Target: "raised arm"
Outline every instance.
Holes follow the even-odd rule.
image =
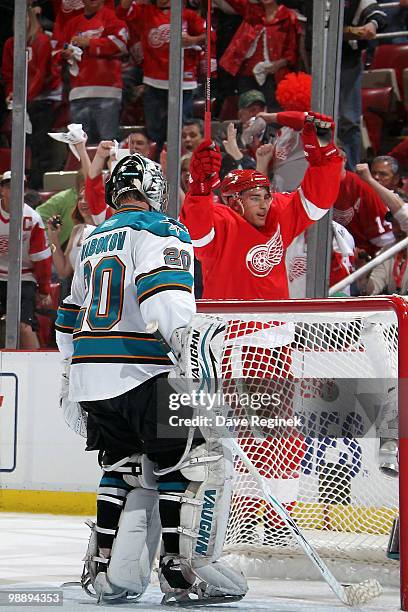
[[[373,188],[380,197],[386,206],[389,208],[393,215],[400,225],[403,231],[408,232],[408,203],[406,202],[397,194],[383,186],[372,177],[368,164],[363,164],[357,164],[356,168],[356,172],[360,177],[364,181]]]

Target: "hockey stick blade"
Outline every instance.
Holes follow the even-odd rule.
[[[370,579],[357,583],[349,585],[344,585],[339,582],[332,573],[317,552],[304,536],[294,520],[287,511],[269,490],[265,481],[260,474],[249,458],[228,431],[227,433],[233,450],[247,468],[249,473],[255,478],[266,499],[268,499],[276,512],[288,527],[297,541],[333,592],[343,604],[350,606],[356,606],[361,605],[379,596],[384,591],[378,581],[374,579]],[[157,322],[152,322],[147,325],[146,330],[153,334],[158,340],[162,342],[162,346],[167,347],[169,358],[175,363],[177,363],[177,358],[159,330]],[[174,603],[172,605],[178,605]]]
[[[258,483],[265,496],[271,503],[276,512],[289,528],[295,538],[314,565],[316,566],[323,578],[338,598],[345,604],[349,606],[355,606],[363,604],[380,595],[383,589],[378,581],[374,579],[369,579],[356,584],[346,585],[341,585],[321,558],[299,529],[296,523],[285,509],[280,503],[270,492],[264,480],[250,460],[234,438],[230,438],[233,450],[240,458],[250,473]]]

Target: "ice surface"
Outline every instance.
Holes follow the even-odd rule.
[[[82,568],[82,561],[86,548],[90,529],[84,524],[84,517],[7,513],[1,513],[0,518],[0,591],[18,589],[52,590],[59,589],[64,582],[78,582]],[[324,582],[249,579],[250,591],[241,602],[207,607],[215,612],[220,610],[288,612],[331,612],[338,609],[348,609],[337,600]],[[140,602],[116,605],[98,605],[77,586],[63,588],[64,601],[63,608],[64,612],[74,611],[93,612],[109,609],[113,612],[123,609],[133,609],[137,612],[155,611],[165,609],[160,605],[161,594],[154,574],[152,583]],[[357,610],[390,612],[400,610],[398,588],[386,587],[382,597]],[[61,610],[59,606],[32,606],[12,605],[10,609],[19,610],[40,611],[44,612],[48,609]],[[204,608],[193,607],[188,610],[203,610]],[[310,562],[305,557],[305,564]]]

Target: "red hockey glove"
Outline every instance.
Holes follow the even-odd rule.
[[[208,195],[220,184],[219,173],[221,166],[222,158],[219,147],[209,140],[205,140],[196,148],[191,159],[189,169],[190,173],[189,186],[189,192],[193,195]]]
[[[277,121],[280,125],[289,127],[297,131],[301,131],[303,129],[305,122],[305,118],[307,115],[307,113],[298,111],[285,111],[277,113]]]
[[[331,117],[323,115],[317,113],[309,112],[305,119],[305,124],[302,132],[302,136],[304,147],[305,156],[308,162],[312,166],[317,166],[324,165],[332,156],[336,154],[338,150],[334,143],[334,131],[335,125]]]

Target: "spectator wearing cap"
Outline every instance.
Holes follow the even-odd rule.
[[[38,212],[24,203],[22,214],[22,264],[21,277],[22,281],[21,290],[20,341],[20,348],[27,350],[39,349],[39,342],[36,334],[37,324],[35,316],[35,309],[38,289],[38,299],[41,306],[45,307],[51,305],[50,292],[51,268],[51,252],[47,242],[44,225]],[[10,211],[11,181],[11,171],[3,173],[0,184],[0,315],[5,316],[7,309],[7,284],[9,272],[13,272],[9,259],[9,241]]]
[[[269,111],[279,110],[275,97],[276,86],[285,75],[297,67],[299,52],[299,41],[301,29],[295,12],[274,0],[261,0],[255,3],[244,0],[223,0],[237,13],[243,16],[243,21],[232,39],[230,44],[221,59],[220,66],[229,73],[238,77],[238,89],[239,93],[258,87],[264,93]]]
[[[255,158],[255,151],[261,142],[265,131],[265,122],[262,120],[255,120],[256,115],[266,110],[266,102],[264,94],[258,90],[253,89],[240,94],[238,102],[238,124],[230,123],[227,128],[226,139],[222,141],[222,145],[221,149],[223,154],[222,164],[220,172],[221,178],[225,177],[230,171],[237,169],[255,169],[256,165]]]

